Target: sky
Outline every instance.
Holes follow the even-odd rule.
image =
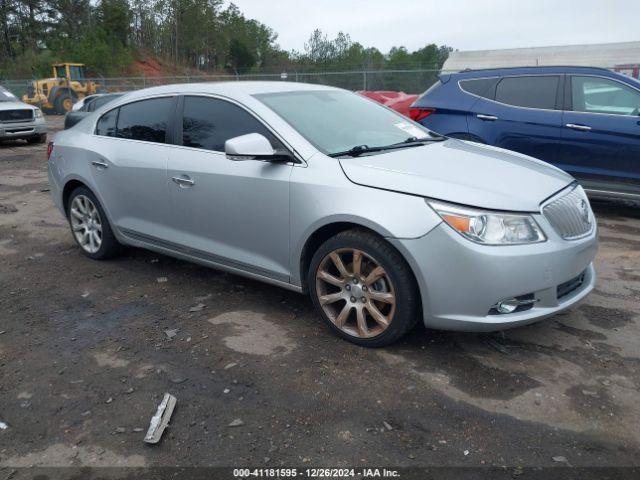
[[[319,28],[332,39],[340,31],[350,34],[351,38],[367,47],[374,46],[385,53],[393,46],[406,46],[411,52],[429,43],[445,44],[459,50],[471,50],[634,41],[640,41],[640,0],[414,0],[395,1],[391,0],[233,0],[245,16],[258,20],[274,29],[278,34],[278,43],[282,49],[301,51],[314,29]]]

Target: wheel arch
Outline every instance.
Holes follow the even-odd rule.
[[[62,193],[62,205],[64,209],[65,215],[69,216],[68,215],[68,204],[71,194],[76,188],[80,187],[84,187],[95,193],[88,184],[76,178],[72,178],[66,182],[63,188]]]
[[[386,240],[389,236],[387,232],[382,228],[378,229],[372,226],[352,221],[334,221],[317,227],[306,239],[299,255],[298,274],[300,277],[300,284],[303,292],[307,294],[308,290],[307,276],[313,255],[317,250],[325,241],[339,233],[347,230],[356,229],[370,233]],[[399,249],[393,243],[388,242],[391,247],[397,251],[407,264],[416,284],[419,288],[420,286],[411,263]]]

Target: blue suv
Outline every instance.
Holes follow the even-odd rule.
[[[587,67],[520,67],[466,71],[444,75],[411,106],[410,116],[428,128],[444,135],[488,144],[523,153],[555,165],[576,177],[591,195],[598,196],[640,199],[640,81],[604,69]]]

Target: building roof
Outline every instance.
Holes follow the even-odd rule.
[[[607,68],[613,68],[618,65],[627,64],[640,64],[640,41],[634,42],[582,45],[575,45],[523,48],[495,50],[461,51],[452,52],[443,66],[443,71],[458,71],[466,69],[478,69],[525,66],[580,65]]]

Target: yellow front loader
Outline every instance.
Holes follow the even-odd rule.
[[[85,65],[77,63],[62,63],[53,65],[53,78],[33,80],[28,87],[28,93],[21,98],[26,103],[40,107],[44,112],[63,114],[71,110],[75,102],[87,96],[104,91],[100,84],[86,79],[85,72]]]

